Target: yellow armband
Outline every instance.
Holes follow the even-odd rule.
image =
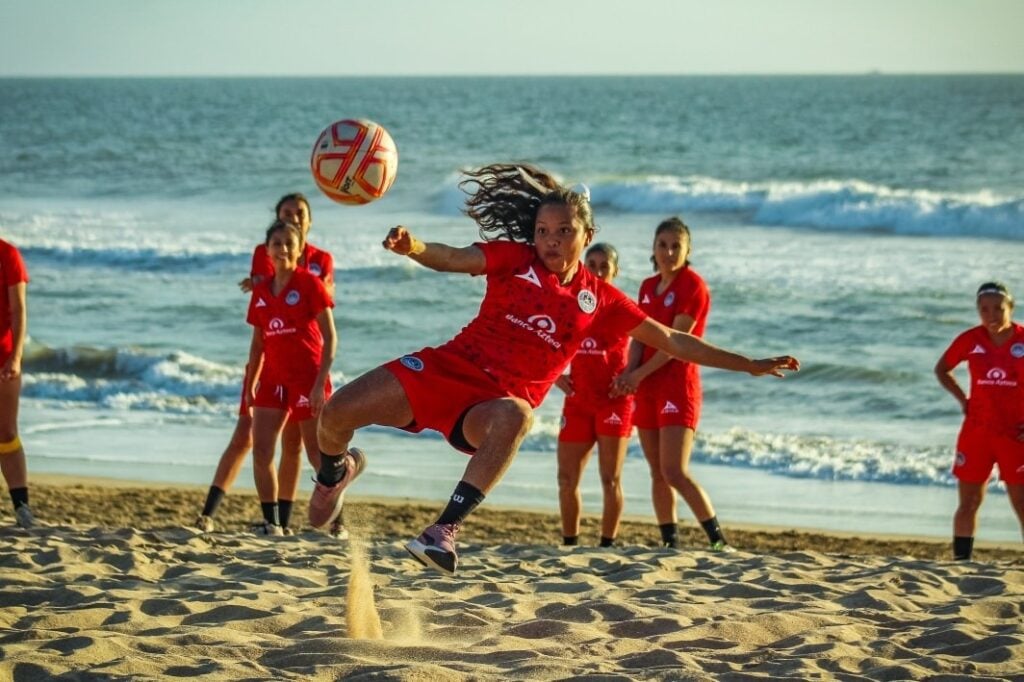
[[[12,440],[4,443],[0,443],[0,455],[5,455],[14,453],[22,449],[22,445],[19,436],[15,436]]]

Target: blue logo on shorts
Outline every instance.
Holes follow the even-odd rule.
[[[414,355],[407,355],[400,358],[400,363],[404,366],[414,371],[422,371],[424,367],[423,361]]]

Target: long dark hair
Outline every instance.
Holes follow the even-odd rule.
[[[458,185],[468,196],[464,212],[477,223],[481,237],[486,241],[504,239],[532,244],[537,213],[541,206],[551,204],[569,206],[573,211],[574,217],[582,222],[587,230],[596,230],[588,195],[562,187],[549,172],[528,164],[494,164],[464,173],[465,178]]]
[[[681,237],[685,237],[688,248],[687,255],[684,261],[683,269],[691,265],[689,255],[692,250],[692,239],[689,226],[685,224],[681,218],[677,216],[673,216],[662,221],[657,227],[655,231],[655,244],[658,236],[663,232],[671,232]],[[650,259],[654,267],[656,273],[658,269],[653,253]]]
[[[312,210],[308,198],[303,194],[298,192],[294,192],[282,196],[275,205],[274,212],[275,219],[279,216],[281,208],[285,203],[292,201],[300,202],[305,204],[310,221],[312,223]]]

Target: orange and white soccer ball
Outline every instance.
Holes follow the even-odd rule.
[[[360,205],[374,201],[382,197],[392,185],[397,175],[398,161],[398,151],[393,139],[384,127],[372,121],[344,119],[332,123],[322,131],[313,147],[310,162],[313,178],[320,190],[331,199],[340,203]]]

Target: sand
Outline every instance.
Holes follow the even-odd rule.
[[[73,484],[50,477],[33,485],[33,508],[48,524],[26,531],[11,527],[7,508],[0,517],[0,679],[31,680],[63,675],[76,679],[203,677],[214,679],[537,680],[738,679],[1024,679],[1024,554],[1019,546],[983,545],[975,563],[949,563],[947,542],[904,538],[872,539],[780,529],[733,529],[730,539],[744,549],[728,555],[705,552],[694,533],[683,551],[655,548],[651,522],[627,522],[618,549],[557,547],[558,525],[555,515],[483,507],[460,537],[460,571],[454,578],[430,572],[410,558],[401,545],[432,519],[440,504],[351,499],[345,512],[354,540],[343,544],[306,528],[290,538],[257,538],[245,528],[257,508],[248,490],[228,497],[216,532],[204,536],[182,526],[194,518],[204,490],[194,487],[143,487],[94,481]],[[597,536],[596,520],[588,517],[583,535]]]

